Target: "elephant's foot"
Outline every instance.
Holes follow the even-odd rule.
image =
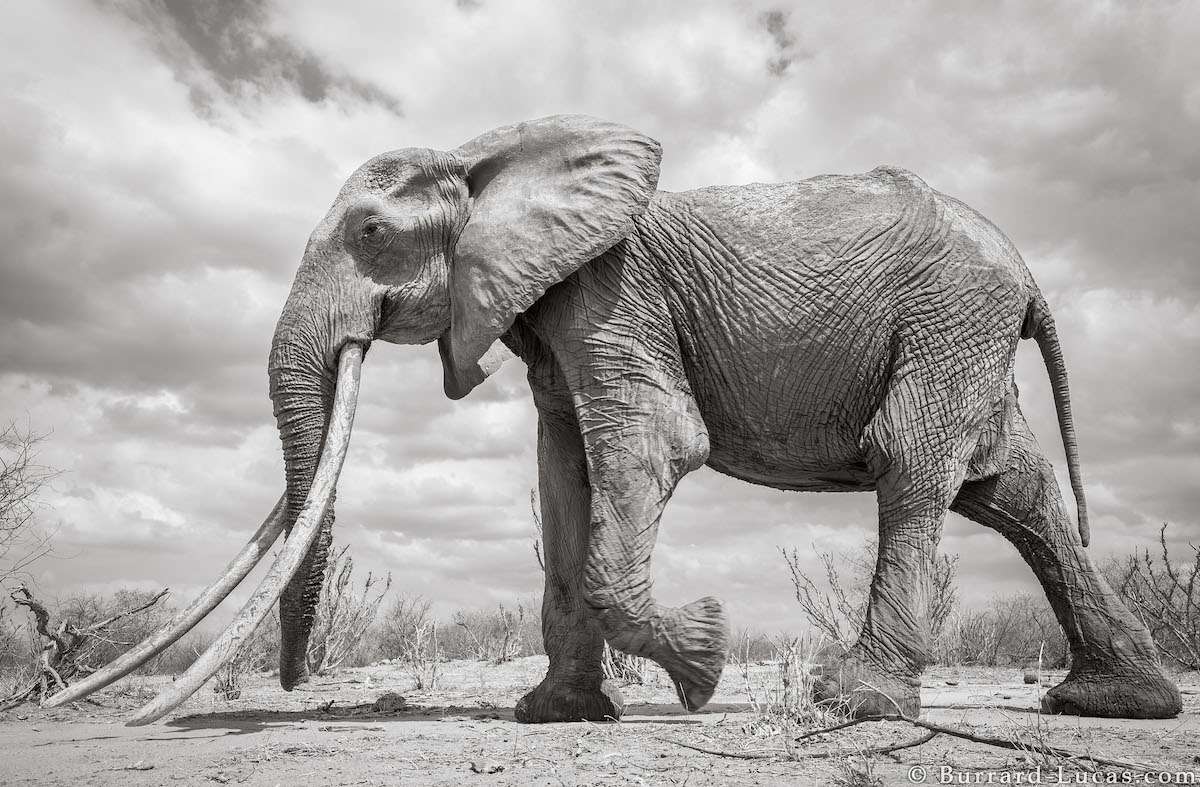
[[[1133,669],[1116,674],[1085,670],[1072,670],[1064,681],[1048,691],[1041,701],[1041,711],[1047,713],[1097,717],[1154,719],[1175,717],[1181,710],[1182,703],[1179,689],[1162,674],[1157,666],[1147,670]]]
[[[665,669],[672,680],[681,704],[689,711],[699,710],[710,700],[718,684],[727,658],[728,646],[728,626],[721,602],[715,598],[706,597],[669,612],[659,623],[666,646],[652,657]]]
[[[847,652],[839,647],[826,648],[817,658],[821,674],[815,680],[813,686],[813,700],[844,706],[854,718],[901,714],[915,719],[920,713],[920,679],[916,676],[886,672],[854,648]]]
[[[525,695],[516,705],[514,715],[517,721],[524,723],[539,723],[619,720],[625,709],[625,701],[615,683],[606,679],[595,688],[581,689],[564,680],[546,677],[539,686]]]

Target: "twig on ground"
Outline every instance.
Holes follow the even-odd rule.
[[[863,749],[860,754],[887,754],[925,744],[941,734],[999,748],[1062,757],[1074,761],[1085,760],[1096,764],[1141,771],[1153,771],[1155,766],[1127,760],[1101,757],[1090,753],[1082,754],[1040,742],[1028,742],[991,737],[898,714],[886,714],[860,718],[804,732],[793,740],[799,741],[866,723],[882,721],[904,722],[926,730],[927,734],[907,742]],[[661,741],[714,756],[743,760],[814,759],[840,756],[847,752],[829,751],[798,753],[779,750],[769,753],[733,752],[707,748],[664,737],[657,737]]]
[[[837,725],[807,732],[799,737],[804,738],[835,731],[854,725],[874,721],[895,721],[904,722],[934,732],[982,744],[1011,750],[1026,751],[1074,759],[1086,759],[1099,764],[1136,770],[1153,770],[1153,766],[1126,760],[1105,758],[1090,754],[1079,754],[1059,747],[1038,743],[1027,744],[1010,740],[980,735],[963,730],[909,717],[902,714],[888,714],[866,717]]]
[[[830,758],[851,754],[871,755],[876,754],[890,754],[897,751],[922,745],[930,741],[940,733],[929,732],[914,739],[897,743],[852,751],[827,751],[796,753],[790,753],[779,750],[768,752],[733,752],[702,747],[663,737],[657,738],[658,740],[703,753],[729,758],[747,760],[765,760],[784,759],[789,760]]]

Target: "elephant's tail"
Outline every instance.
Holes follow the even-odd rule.
[[[1055,326],[1054,320],[1044,299],[1039,292],[1029,304],[1022,330],[1022,338],[1034,338],[1040,350],[1050,381],[1073,494],[1077,505],[1078,530],[1083,547],[1088,547],[1090,534],[1075,431],[1072,416],[1066,368]]]

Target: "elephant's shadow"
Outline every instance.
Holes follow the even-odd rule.
[[[393,711],[376,711],[371,704],[331,704],[326,706],[299,710],[275,710],[252,708],[189,715],[170,720],[166,725],[181,733],[202,730],[225,730],[226,735],[252,734],[275,728],[301,724],[316,724],[319,728],[328,726],[330,732],[365,730],[382,723],[444,721],[483,724],[498,721],[515,722],[514,709],[510,707],[484,708],[473,706],[408,704]],[[628,706],[620,724],[703,724],[703,717],[751,711],[751,705],[743,703],[714,703],[697,712],[689,712],[676,703],[643,703]]]

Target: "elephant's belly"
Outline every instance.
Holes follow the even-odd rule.
[[[784,490],[821,492],[849,492],[870,491],[875,488],[874,480],[868,473],[865,466],[850,464],[822,471],[790,470],[751,465],[735,461],[731,463],[726,461],[724,457],[709,455],[708,466],[726,475],[756,484]]]
[[[691,386],[709,435],[709,466],[727,475],[774,488],[815,491],[858,491],[874,489],[874,478],[867,470],[862,444],[863,433],[877,409],[885,382],[886,356],[867,342],[840,351],[827,344],[809,343],[766,343],[755,348],[748,343],[700,354]],[[704,362],[709,358],[738,358],[738,362],[719,367]]]
[[[714,440],[710,431],[710,452],[707,465],[721,473],[756,484],[780,489],[802,491],[868,491],[874,489],[874,480],[863,463],[854,459],[833,460],[799,455],[792,451],[764,451],[762,444],[751,449],[745,446],[731,446],[728,441]]]

